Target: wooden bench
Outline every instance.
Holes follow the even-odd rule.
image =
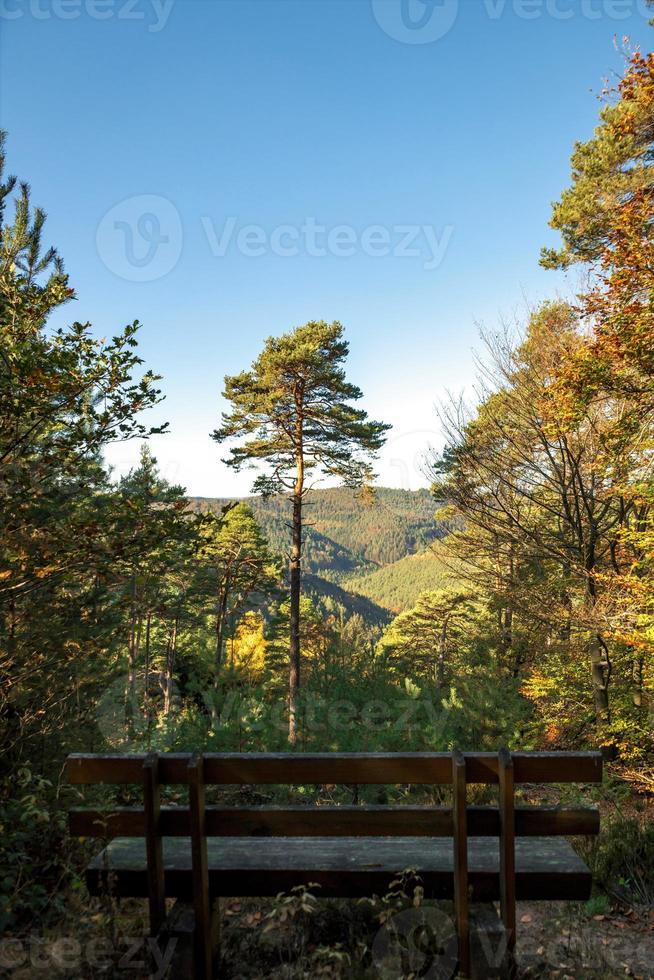
[[[86,879],[90,893],[149,898],[151,935],[159,935],[165,924],[167,897],[191,902],[194,909],[194,975],[205,979],[213,975],[212,904],[219,897],[270,896],[313,881],[321,886],[318,895],[348,897],[385,894],[392,879],[406,868],[416,868],[428,899],[453,899],[458,940],[459,972],[467,977],[470,970],[470,902],[499,901],[509,952],[515,947],[516,899],[585,900],[590,896],[592,874],[564,837],[599,833],[599,816],[595,807],[515,806],[515,784],[600,783],[603,764],[599,753],[510,753],[504,749],[497,753],[324,754],[72,755],[67,760],[68,781],[73,784],[142,784],[144,805],[104,811],[73,808],[68,816],[72,835],[107,839],[109,843],[87,868]],[[316,785],[411,784],[452,786],[452,806],[206,806],[206,785]],[[498,805],[468,806],[467,787],[471,784],[498,784]],[[187,785],[189,806],[161,806],[161,786]]]

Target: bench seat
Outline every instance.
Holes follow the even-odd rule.
[[[297,837],[291,838],[207,837],[209,888],[212,897],[270,896],[313,881],[321,886],[316,894],[327,897],[358,897],[386,893],[391,880],[406,868],[416,868],[424,884],[426,898],[453,898],[453,842],[447,838],[422,837]],[[588,900],[591,890],[591,872],[566,839],[559,838],[530,837],[515,839],[516,897],[522,900]],[[85,873],[90,893],[100,895],[110,881],[110,891],[119,896],[148,897],[148,877],[145,840],[141,838],[115,838],[92,862]],[[499,844],[497,837],[477,837],[468,839],[469,886],[472,899],[479,902],[500,899]],[[163,838],[165,895],[190,901],[193,894],[190,838]]]

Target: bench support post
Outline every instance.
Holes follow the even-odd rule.
[[[165,892],[162,841],[160,833],[160,815],[161,799],[159,777],[159,760],[156,752],[146,756],[143,765],[143,779],[148,885],[150,936],[158,936],[165,918]]]
[[[188,767],[188,775],[192,861],[193,897],[195,916],[195,946],[194,969],[197,980],[212,980],[212,957],[211,916],[205,812],[204,760],[201,755],[192,758]]]
[[[516,936],[515,856],[515,807],[513,762],[509,751],[503,747],[498,755],[500,834],[499,842],[500,902],[500,911],[506,934],[506,941],[510,964],[513,964]]]
[[[460,750],[454,750],[452,758],[453,808],[453,862],[454,902],[458,947],[459,973],[464,977],[470,977],[470,936],[469,913],[468,877],[467,822],[467,812],[466,808],[467,794],[466,761]]]

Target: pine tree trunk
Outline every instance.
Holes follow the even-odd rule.
[[[302,511],[304,487],[303,407],[304,393],[303,384],[299,382],[295,395],[296,414],[295,429],[296,477],[293,497],[292,542],[290,560],[290,637],[289,660],[289,743],[295,746],[297,739],[297,696],[300,685],[300,669],[301,655],[300,632],[301,557],[302,553]]]
[[[290,565],[290,651],[289,674],[289,744],[295,744],[297,740],[297,695],[300,685],[300,610],[301,576],[302,522],[302,495],[296,491],[293,498],[293,514],[292,543]]]
[[[152,610],[148,610],[148,616],[145,625],[145,678],[143,684],[144,693],[143,694],[143,703],[145,711],[145,718],[148,728],[148,740],[150,737],[150,710],[151,706],[150,701],[150,639],[152,624]]]
[[[144,703],[146,718],[149,724],[150,712],[150,670],[151,660],[150,656],[151,644],[151,628],[152,612],[150,609],[147,614],[146,624],[145,643],[144,683]]]
[[[169,716],[172,705],[173,682],[175,661],[176,657],[176,647],[177,633],[179,621],[179,612],[174,621],[171,635],[169,639],[166,662],[166,676],[165,681],[164,704],[163,712],[165,716]]]
[[[443,621],[439,642],[439,649],[435,682],[439,688],[443,688],[445,683],[445,667],[447,655],[447,633],[449,617],[446,616]]]
[[[134,572],[132,576],[131,599],[131,617],[128,642],[128,680],[125,707],[125,718],[127,734],[131,736],[134,730],[136,699],[137,661],[137,590],[136,575]]]
[[[211,710],[212,721],[217,724],[220,718],[220,714],[218,708],[218,695],[223,661],[224,629],[226,614],[228,594],[228,584],[226,583],[221,597],[216,618],[216,628],[215,626],[216,640],[214,666],[213,695]]]

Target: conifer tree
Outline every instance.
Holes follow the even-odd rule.
[[[31,207],[29,186],[5,175],[5,136],[0,132],[0,498],[0,727],[6,768],[64,730],[72,715],[82,713],[86,693],[97,681],[105,651],[112,645],[118,612],[107,591],[117,559],[124,559],[132,545],[124,539],[124,514],[119,497],[113,492],[101,460],[105,444],[163,430],[147,428],[139,419],[140,412],[161,400],[154,373],[147,371],[140,379],[135,377],[142,362],[135,352],[138,323],[131,324],[106,343],[95,338],[90,324],[77,323],[48,331],[50,314],[75,297],[55,249],[42,247],[45,212]]]
[[[229,627],[234,631],[240,617],[256,600],[275,591],[279,577],[279,568],[249,507],[244,502],[226,509],[223,515],[206,514],[200,526],[198,556],[203,590],[211,596],[211,608],[215,634],[214,669],[214,691],[217,692],[224,659],[224,647]],[[212,716],[217,717],[217,701],[214,696]]]
[[[289,563],[290,577],[289,741],[295,744],[297,733],[297,694],[300,684],[300,619],[301,563],[304,525],[303,504],[307,493],[319,477],[336,478],[348,487],[360,487],[369,483],[372,477],[370,461],[383,444],[388,425],[369,420],[366,412],[351,405],[363,396],[361,390],[347,381],[343,366],[349,350],[339,322],[312,321],[277,338],[270,337],[249,371],[225,378],[224,396],[231,408],[223,414],[222,426],[212,434],[218,442],[236,439],[225,462],[236,470],[261,463],[268,464],[254,482],[253,492],[265,495],[290,494],[292,503],[292,540]]]

